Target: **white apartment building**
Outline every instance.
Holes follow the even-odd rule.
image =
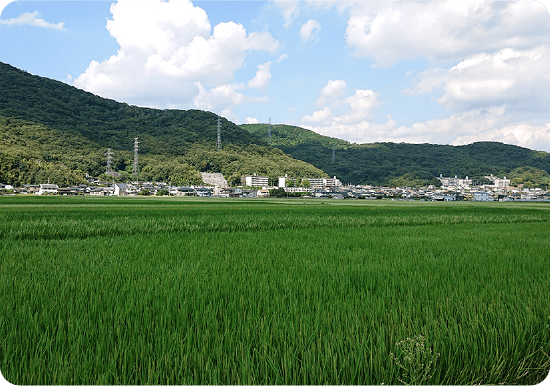
[[[498,188],[503,188],[510,187],[511,185],[511,181],[504,176],[503,180],[499,178],[492,175],[492,174],[489,176],[484,176],[485,179],[492,181],[494,186]]]
[[[245,186],[256,187],[268,187],[269,185],[269,177],[267,176],[257,176],[254,172],[254,175],[250,175],[244,176],[241,178],[242,182]]]
[[[441,182],[442,186],[446,187],[451,186],[471,186],[473,181],[469,179],[467,175],[465,179],[463,179],[457,178],[457,175],[454,176],[454,178],[450,177],[443,177],[440,173],[440,177],[436,178]]]
[[[332,178],[309,178],[311,188],[335,188],[341,186],[341,182],[335,176]]]

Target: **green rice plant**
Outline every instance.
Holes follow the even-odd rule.
[[[406,371],[402,375],[398,377],[399,381],[406,385],[419,385],[424,384],[433,377],[430,374],[440,354],[432,352],[432,349],[426,346],[426,340],[424,336],[418,335],[413,338],[409,338],[396,343],[396,350],[399,354],[390,353],[390,357],[400,369]]]
[[[217,200],[162,198],[104,198],[80,200],[67,197],[4,197],[0,198],[0,319],[0,371],[13,384],[359,384],[398,383],[403,371],[387,357],[401,338],[422,333],[442,357],[430,368],[430,384],[512,383],[539,384],[548,374],[550,292],[549,235],[550,206],[541,204],[413,203],[349,201]]]

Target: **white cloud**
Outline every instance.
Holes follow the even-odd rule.
[[[258,119],[256,118],[247,117],[246,120],[246,124],[255,124],[259,123]]]
[[[192,104],[198,103],[194,99],[197,93],[196,82],[207,88],[223,87],[234,80],[234,72],[242,66],[247,52],[253,50],[275,51],[279,44],[268,32],[253,32],[248,34],[242,25],[232,22],[220,23],[214,27],[212,33],[210,23],[204,10],[195,6],[188,0],[155,1],[151,0],[126,0],[120,0],[111,6],[112,20],[107,21],[107,29],[121,47],[117,54],[102,62],[93,61],[85,72],[74,81],[75,86],[105,97],[131,102],[144,98],[157,100],[156,105],[150,107],[164,107],[177,101],[176,106],[180,108],[187,108]]]
[[[5,20],[0,20],[0,24],[13,26],[14,25],[28,25],[36,27],[52,29],[63,31],[67,31],[64,27],[64,22],[60,22],[56,24],[50,23],[39,17],[39,13],[40,12],[36,11],[32,13],[26,12],[20,15],[16,18],[13,18]]]
[[[269,88],[271,76],[270,69],[271,61],[263,64],[258,65],[258,70],[256,73],[255,77],[251,79],[248,83],[248,88],[254,88],[259,89],[265,92]]]
[[[404,92],[413,95],[432,92],[436,88],[440,88],[445,92],[438,101],[447,108],[467,110],[477,107],[488,107],[497,105],[506,104],[509,110],[530,111],[549,111],[550,93],[550,50],[543,45],[529,50],[504,49],[494,54],[480,54],[469,57],[447,71],[438,68],[427,70],[418,74],[414,87]]]
[[[372,57],[379,66],[389,66],[405,58],[424,57],[439,60],[456,60],[479,53],[500,51],[502,48],[527,49],[549,42],[550,32],[550,17],[548,11],[539,3],[532,1],[459,1],[384,2],[372,1],[345,3],[350,13],[346,34],[346,40],[349,45],[355,48],[358,55]]]
[[[285,52],[285,54],[281,55],[277,60],[276,62],[279,63],[283,60],[289,57],[288,56]]]
[[[343,102],[351,107],[349,113],[337,118],[338,121],[344,124],[355,124],[371,118],[370,114],[372,109],[379,104],[377,99],[379,95],[371,90],[356,90],[356,94],[345,99]]]
[[[315,123],[319,126],[314,127],[308,126],[309,129],[325,135],[346,139],[351,141],[353,132],[355,137],[359,130],[362,131],[369,127],[373,127],[377,125],[369,121],[371,118],[371,112],[379,103],[378,98],[379,94],[371,90],[356,90],[354,95],[348,97],[342,98],[344,91],[347,86],[346,82],[342,80],[333,81],[329,80],[326,86],[320,90],[321,97],[315,103],[322,104],[329,100],[333,102],[333,105],[341,109],[348,109],[345,113],[335,116],[331,108],[327,106],[320,110],[315,111],[313,114],[304,116],[301,122],[308,123]]]
[[[317,100],[315,103],[319,106],[323,106],[327,101],[336,99],[342,96],[347,86],[346,82],[342,80],[329,80],[326,86],[321,89],[320,92],[321,96]]]
[[[317,21],[310,19],[300,27],[300,35],[302,40],[304,41],[308,41],[313,39],[321,29],[321,25]]]
[[[248,88],[255,88],[260,90],[266,92],[270,85],[270,80],[272,76],[270,72],[270,68],[272,63],[271,61],[264,63],[257,66],[258,69],[254,78],[251,79],[248,83]],[[282,54],[274,63],[279,63],[288,57],[287,54]]]
[[[245,100],[245,95],[237,91],[244,88],[244,84],[226,84],[213,88],[208,92],[200,82],[196,82],[195,84],[199,91],[193,102],[194,106],[199,109],[213,111],[226,111],[232,107],[239,105]]]
[[[332,120],[333,116],[332,115],[331,109],[328,107],[326,107],[322,110],[315,111],[312,115],[307,115],[302,118],[302,122],[317,122],[319,123],[324,122],[326,126],[327,121]]]
[[[0,17],[5,7],[9,4],[15,1],[16,0],[0,0]]]
[[[283,14],[285,20],[284,27],[287,28],[291,25],[293,21],[298,15],[300,11],[299,6],[300,5],[299,1],[293,0],[274,0],[275,4],[282,10]]]

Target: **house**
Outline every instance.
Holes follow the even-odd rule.
[[[137,189],[132,185],[131,184],[119,183],[115,183],[114,186],[114,195],[119,196],[125,196],[132,195],[137,193]]]
[[[192,188],[188,186],[179,186],[181,187],[177,187],[175,190],[171,190],[170,193],[172,193],[176,196],[194,196],[195,194],[195,190]]]
[[[213,190],[209,188],[204,188],[196,188],[195,191],[196,196],[201,197],[212,197],[213,195]]]
[[[58,190],[58,194],[63,195],[71,195],[73,194],[70,188],[66,187],[64,188],[59,188]]]
[[[39,185],[23,185],[23,186],[27,191],[28,193],[37,194],[37,193],[39,190]]]
[[[270,197],[270,193],[269,189],[261,189],[256,191],[257,197]]]
[[[92,196],[105,196],[106,194],[105,190],[101,187],[93,187],[89,189],[89,194]]]
[[[47,194],[57,194],[59,189],[59,188],[57,185],[53,184],[40,184],[39,186],[38,195]]]

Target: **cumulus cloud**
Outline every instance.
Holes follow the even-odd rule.
[[[380,95],[371,90],[356,90],[354,95],[343,97],[344,92],[347,85],[343,80],[330,81],[320,90],[321,96],[316,102],[322,101],[323,103],[329,100],[333,102],[333,105],[344,110],[344,113],[336,116],[330,107],[326,106],[324,108],[302,118],[302,123],[313,123],[317,126],[305,126],[309,129],[325,135],[351,140],[355,140],[359,131],[371,130],[378,125],[370,122],[372,110],[379,105],[378,97]],[[384,125],[393,125],[396,123],[392,121]]]
[[[234,116],[231,112],[231,108],[240,104],[245,100],[244,94],[238,91],[244,89],[244,84],[227,84],[215,87],[207,91],[200,82],[196,82],[195,84],[199,91],[193,102],[194,107],[202,110],[217,111],[221,111],[226,118],[230,117],[236,120]]]
[[[255,124],[259,123],[258,119],[257,118],[247,117],[246,120],[246,124]]]
[[[306,6],[320,8],[336,7],[340,11],[346,11],[349,16],[346,34],[346,40],[359,56],[373,57],[377,65],[386,67],[408,58],[425,57],[437,60],[460,60],[467,56],[477,53],[497,51],[504,48],[527,49],[550,41],[550,25],[546,8],[537,1],[527,0],[509,1],[475,0],[421,1],[308,0],[301,1],[285,0],[273,0],[285,14],[285,20],[291,22],[300,13],[300,8]]]
[[[535,112],[548,111],[548,105],[550,101],[550,50],[543,45],[529,50],[518,50],[507,48],[493,54],[479,54],[469,57],[447,71],[439,68],[427,70],[418,74],[414,87],[404,91],[412,95],[432,92],[436,88],[441,88],[444,92],[439,100],[446,108],[466,110],[476,107],[485,107],[506,104],[510,110],[529,111]]]
[[[320,123],[323,122],[326,124],[328,120],[330,120],[333,118],[331,110],[329,107],[326,107],[322,110],[315,111],[312,115],[307,115],[302,118],[302,122],[316,122]]]
[[[271,62],[266,62],[268,63],[261,64],[257,66],[258,70],[256,73],[255,77],[251,79],[248,83],[248,88],[255,88],[265,92],[269,88],[271,76],[270,69]]]
[[[321,29],[321,25],[317,21],[310,19],[300,27],[300,35],[302,40],[304,41],[308,41],[312,40]]]
[[[355,48],[357,55],[372,57],[379,66],[389,66],[405,58],[425,57],[438,60],[449,60],[462,59],[473,54],[499,51],[505,47],[521,50],[531,48],[548,42],[550,33],[549,13],[541,4],[533,1],[454,1],[416,2],[373,2],[373,1],[346,3],[350,14],[346,34],[346,43]]]
[[[270,85],[271,74],[270,71],[270,67],[272,63],[271,61],[264,63],[257,66],[258,69],[254,78],[251,79],[248,83],[248,88],[255,88],[260,90],[266,92]],[[279,63],[288,57],[287,54],[282,54],[274,63]]]
[[[5,20],[0,20],[0,24],[12,26],[17,25],[28,25],[36,27],[66,31],[64,27],[64,22],[60,22],[56,24],[50,23],[39,17],[39,13],[40,12],[36,11],[32,13],[26,12],[20,15],[16,18],[13,18]]]
[[[320,92],[321,96],[317,99],[315,103],[319,106],[323,106],[327,101],[334,100],[342,96],[347,86],[346,82],[342,80],[329,80],[326,86],[321,89]]]
[[[248,34],[242,25],[232,22],[219,23],[212,29],[205,11],[195,6],[188,0],[173,0],[169,1],[141,0],[120,0],[111,6],[112,20],[107,21],[107,29],[121,47],[117,54],[102,62],[93,61],[85,72],[74,80],[75,86],[105,97],[131,102],[147,96],[158,101],[154,107],[164,107],[177,99],[179,108],[186,108],[191,104],[204,104],[199,91],[199,102],[193,99],[197,94],[196,82],[205,88],[227,87],[234,79],[234,72],[242,66],[247,52],[255,50],[265,50],[274,53],[279,43],[267,32],[253,32]]]

